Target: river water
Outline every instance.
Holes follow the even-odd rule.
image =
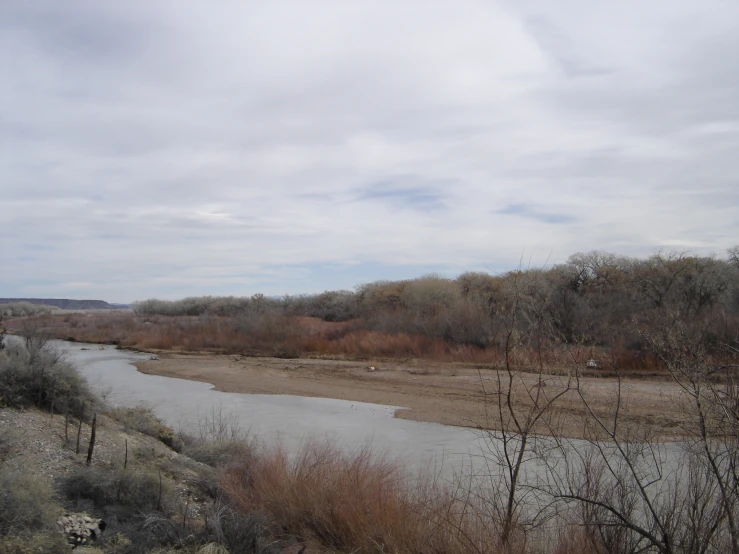
[[[294,451],[308,440],[331,440],[346,450],[370,446],[373,452],[397,459],[413,470],[425,469],[434,471],[448,477],[472,464],[479,467],[485,447],[478,432],[464,428],[394,418],[397,407],[333,399],[280,395],[265,395],[217,392],[208,383],[138,373],[132,362],[147,359],[148,355],[107,346],[102,350],[96,345],[55,341],[55,347],[65,350],[69,359],[88,380],[92,388],[114,406],[146,406],[173,428],[194,431],[201,419],[215,410],[237,419],[241,427],[268,444],[278,440],[289,451]]]

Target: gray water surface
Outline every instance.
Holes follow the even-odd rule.
[[[207,383],[143,374],[131,364],[136,361],[148,359],[149,355],[136,353],[107,346],[102,350],[96,345],[55,341],[88,380],[93,389],[114,405],[127,407],[145,405],[170,426],[187,430],[197,428],[198,421],[214,409],[238,419],[239,423],[253,435],[266,442],[280,441],[288,451],[294,451],[308,440],[329,440],[346,449],[354,449],[369,445],[375,453],[381,453],[402,461],[412,469],[434,469],[448,476],[479,458],[483,447],[479,434],[471,429],[397,419],[393,416],[398,407],[333,399],[294,396],[228,393],[216,391]]]

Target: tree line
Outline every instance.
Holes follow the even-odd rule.
[[[272,298],[261,295],[246,297],[195,297],[174,301],[151,299],[133,303],[132,308],[137,315],[191,316],[230,316],[242,320],[248,329],[265,316],[307,316],[330,322],[351,322],[353,328],[424,336],[453,344],[481,348],[505,348],[514,337],[518,346],[537,348],[575,344],[622,352],[642,352],[648,350],[642,330],[660,328],[669,320],[678,319],[686,332],[697,338],[710,350],[739,337],[739,245],[729,250],[726,258],[674,252],[659,252],[641,259],[597,251],[573,254],[565,263],[547,267],[523,267],[498,275],[474,272],[464,273],[454,279],[433,275],[403,281],[379,281],[358,286],[354,291],[327,291],[320,294]]]

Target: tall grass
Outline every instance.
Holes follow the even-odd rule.
[[[283,448],[273,447],[246,463],[231,466],[223,475],[221,484],[230,502],[244,513],[266,513],[285,532],[307,542],[317,543],[326,548],[342,552],[370,553],[389,552],[404,553],[433,552],[438,553],[497,552],[497,534],[479,518],[470,499],[463,499],[435,483],[419,479],[412,479],[394,462],[372,456],[368,449],[347,453],[327,443],[307,443],[293,458]]]

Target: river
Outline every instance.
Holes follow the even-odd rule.
[[[175,429],[194,430],[202,418],[215,410],[237,419],[241,427],[267,443],[280,442],[291,452],[309,440],[329,440],[347,450],[370,446],[373,452],[401,461],[411,469],[430,469],[448,476],[480,459],[485,447],[479,433],[470,429],[394,418],[394,414],[400,407],[331,399],[281,395],[244,394],[219,392],[206,383],[140,373],[131,363],[149,358],[147,354],[88,344],[54,341],[56,347],[66,352],[68,358],[88,380],[92,388],[114,406],[148,406],[160,418]]]

